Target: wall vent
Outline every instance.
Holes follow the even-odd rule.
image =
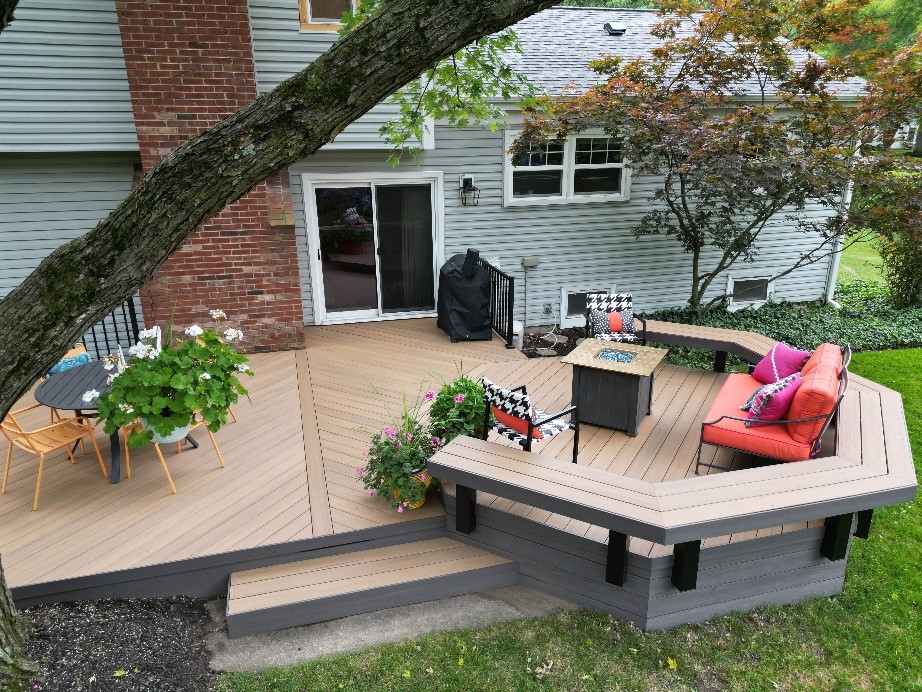
[[[774,281],[769,281],[770,277],[740,278],[728,277],[727,292],[729,298],[728,302],[730,311],[750,306],[758,306],[768,301],[774,291]]]
[[[606,293],[610,294],[615,292],[614,284],[610,287],[561,287],[560,317],[559,326],[563,328],[576,328],[585,326],[586,293]]]

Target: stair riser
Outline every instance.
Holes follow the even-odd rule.
[[[517,564],[510,563],[453,574],[428,578],[412,582],[370,590],[365,592],[345,594],[298,604],[270,608],[227,616],[229,638],[235,638],[263,632],[274,631],[383,609],[408,605],[467,594],[514,584],[518,576]]]

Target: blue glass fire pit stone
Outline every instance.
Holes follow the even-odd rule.
[[[619,363],[628,364],[632,363],[635,357],[635,354],[624,351],[612,349],[602,349],[596,357],[602,360]]]

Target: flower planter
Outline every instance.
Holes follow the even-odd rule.
[[[416,509],[422,507],[426,502],[426,492],[432,481],[431,475],[426,470],[420,470],[409,477],[416,480],[419,484],[423,486],[423,492],[419,501],[406,505],[407,509]],[[400,499],[400,495],[399,490],[394,489],[394,494],[395,498]],[[421,479],[425,473],[425,482]]]
[[[163,444],[179,442],[187,437],[191,428],[191,424],[181,427],[175,428],[169,435],[162,436],[157,433],[144,418],[140,418],[141,425],[146,430],[151,430],[153,436],[152,441],[159,444]]]

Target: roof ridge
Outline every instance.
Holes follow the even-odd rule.
[[[556,5],[547,9],[574,11],[605,11],[609,12],[613,11],[624,12],[631,12],[654,13],[660,12],[658,8],[626,8],[600,7],[566,6],[562,5]]]

